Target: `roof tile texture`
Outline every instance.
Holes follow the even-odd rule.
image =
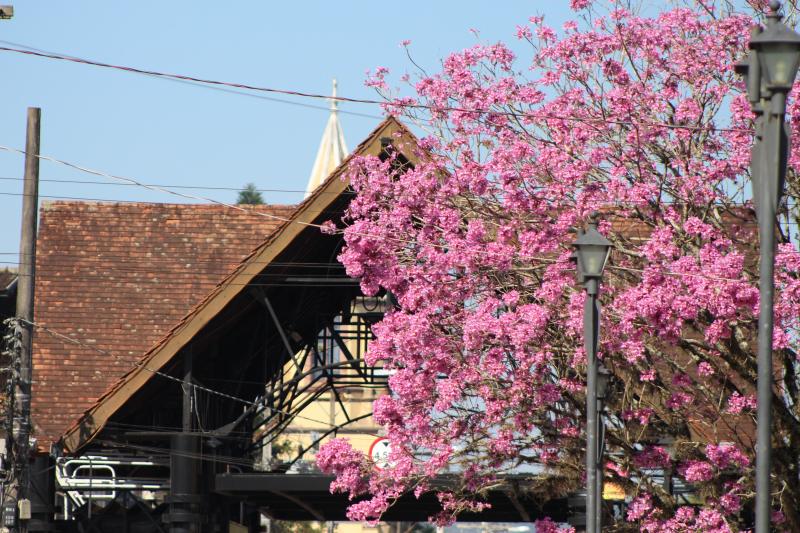
[[[44,450],[137,361],[257,246],[293,212],[294,206],[243,206],[246,212],[217,205],[127,203],[55,202],[42,205],[40,213],[37,259],[35,322],[82,344],[71,343],[40,328],[34,335],[34,376],[32,404],[34,426],[40,449]]]

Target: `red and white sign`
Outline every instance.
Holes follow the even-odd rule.
[[[380,469],[386,468],[389,464],[390,446],[388,438],[384,437],[379,437],[371,445],[369,449],[369,455],[376,467]]]

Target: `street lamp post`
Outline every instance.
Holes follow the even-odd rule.
[[[599,336],[599,326],[600,310],[598,297],[603,271],[610,253],[611,243],[597,231],[597,213],[593,213],[586,231],[580,235],[574,244],[579,279],[583,284],[587,294],[584,309],[584,337],[587,362],[587,380],[586,411],[587,415],[586,478],[586,533],[599,533],[601,525],[601,471],[599,428],[598,389],[598,366],[597,355]]]
[[[737,65],[737,71],[745,77],[748,93],[748,98],[756,115],[756,135],[752,152],[751,169],[754,199],[759,226],[760,256],[759,287],[760,295],[758,343],[756,482],[756,533],[768,533],[770,524],[771,498],[770,484],[771,462],[771,411],[773,384],[773,362],[772,351],[774,304],[775,221],[777,209],[784,191],[790,133],[785,118],[787,93],[791,90],[800,64],[800,35],[783,24],[779,13],[780,3],[773,0],[770,4],[770,13],[764,30],[754,29],[749,46],[751,51],[746,61]]]
[[[598,454],[596,472],[596,493],[597,527],[598,533],[602,532],[602,510],[604,479],[605,426],[603,415],[604,409],[608,393],[608,387],[611,377],[611,373],[602,363],[598,362],[597,367],[597,407],[598,417],[597,421],[598,431]]]

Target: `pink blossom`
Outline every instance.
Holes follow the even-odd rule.
[[[518,39],[531,39],[533,36],[531,29],[529,27],[525,26],[518,25],[516,31],[516,35]]]
[[[714,476],[714,469],[710,463],[701,461],[690,461],[681,467],[681,473],[687,482],[694,483],[705,482],[711,480]]]
[[[367,487],[365,479],[365,458],[363,454],[355,450],[346,439],[337,438],[329,441],[321,446],[316,457],[317,464],[323,472],[336,474],[336,478],[330,485],[331,493],[338,492],[348,492],[351,498],[364,492]]]
[[[728,514],[735,514],[739,512],[742,508],[742,504],[741,499],[739,495],[734,493],[726,493],[720,497],[719,503],[724,512]]]
[[[681,409],[691,404],[693,400],[693,396],[689,393],[680,391],[677,391],[672,393],[666,403],[667,408],[675,410]]]
[[[742,396],[737,392],[733,392],[729,398],[726,410],[726,412],[733,414],[740,414],[744,411],[754,409],[757,407],[756,397],[753,395]]]
[[[630,522],[639,520],[646,516],[652,509],[652,505],[651,496],[648,494],[643,494],[632,501],[628,507],[626,518]]]
[[[733,444],[726,444],[714,445],[710,444],[706,446],[706,454],[710,462],[720,469],[725,469],[731,467],[746,467],[750,465],[750,459]]]
[[[705,377],[709,377],[715,374],[715,371],[712,365],[704,361],[698,364],[698,375]]]
[[[536,533],[575,533],[575,529],[572,527],[564,526],[560,526],[552,521],[549,517],[541,520],[536,520],[534,523]]]
[[[646,382],[650,382],[655,380],[656,378],[656,373],[654,369],[649,369],[649,370],[641,372],[640,375],[640,380]]]
[[[622,418],[625,420],[637,420],[639,424],[643,425],[648,424],[650,420],[654,413],[654,410],[650,408],[639,408],[641,409],[627,410],[622,411]]]
[[[337,229],[335,223],[331,221],[326,221],[321,224],[321,225],[320,229],[322,233],[333,235],[337,232]]]
[[[645,449],[634,457],[634,464],[639,468],[661,468],[671,464],[671,459],[668,451],[662,447],[658,446],[647,446]]]

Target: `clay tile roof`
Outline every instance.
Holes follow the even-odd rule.
[[[113,352],[113,356],[65,340],[39,329],[34,336],[34,377],[32,406],[35,431],[40,449],[44,450],[137,361],[159,339],[223,279],[293,211],[294,207],[281,205],[245,206],[245,212],[218,205],[74,202],[45,203],[41,208],[38,237],[35,318],[37,323],[99,349]]]

